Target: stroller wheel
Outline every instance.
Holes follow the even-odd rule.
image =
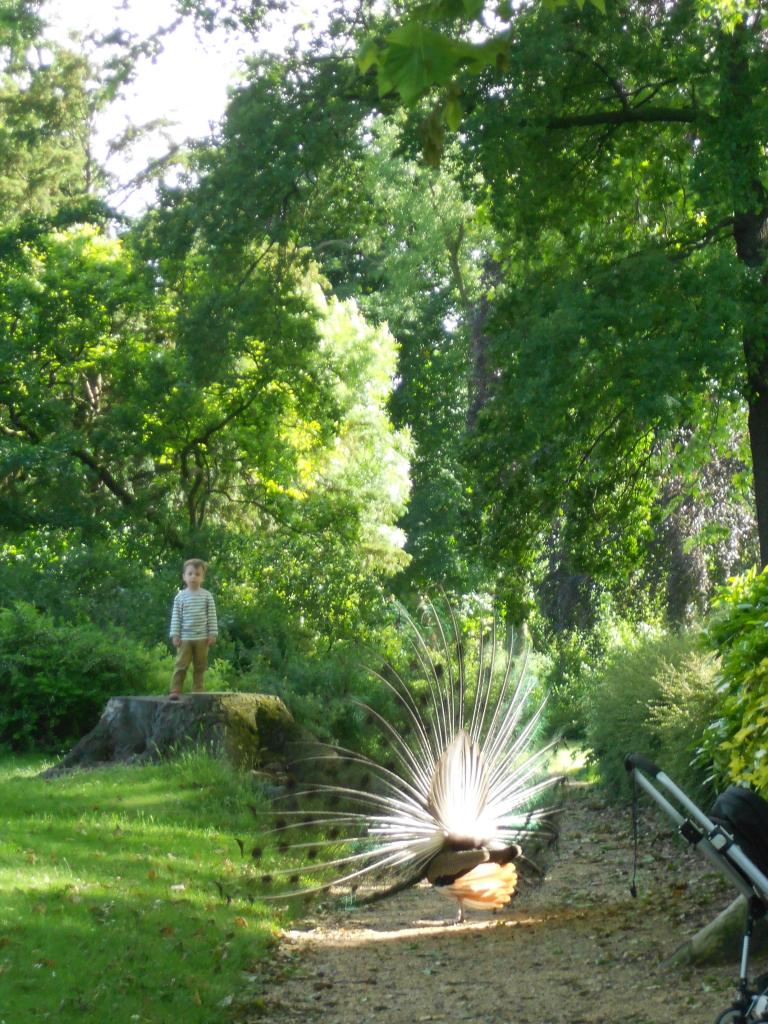
[[[720,1014],[716,1019],[715,1024],[747,1024],[747,1019],[741,1010],[736,1008],[731,1007]]]

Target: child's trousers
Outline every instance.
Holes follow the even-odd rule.
[[[182,691],[188,667],[192,662],[193,668],[193,692],[201,692],[203,688],[203,679],[208,663],[208,639],[182,640],[178,652],[171,681],[170,694],[178,694]]]

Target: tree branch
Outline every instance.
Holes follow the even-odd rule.
[[[569,51],[592,64],[608,82],[620,101],[623,109],[629,109],[629,95],[624,85],[607,70],[597,59],[579,49]]]
[[[247,399],[236,405],[223,417],[219,420],[209,425],[204,431],[193,438],[181,449],[180,454],[183,457],[191,453],[195,448],[208,442],[213,435],[225,427],[234,419],[248,408],[258,397],[258,393],[252,393]]]
[[[113,495],[119,498],[126,507],[130,507],[136,504],[137,498],[120,484],[105,467],[101,465],[91,453],[82,448],[72,448],[69,452],[90,468]]]
[[[470,301],[459,259],[459,253],[464,240],[465,232],[465,224],[462,220],[457,234],[455,238],[446,237],[445,243],[449,258],[449,264],[454,280],[456,286],[465,309],[469,309]]]
[[[589,127],[601,125],[621,125],[633,123],[695,123],[702,119],[702,112],[693,107],[657,107],[653,108],[639,107],[629,107],[619,110],[597,111],[585,114],[574,114],[551,118],[545,122],[545,127],[550,130],[559,130],[577,127]]]

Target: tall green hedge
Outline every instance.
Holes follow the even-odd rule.
[[[718,714],[706,734],[704,745],[707,756],[712,760],[717,779],[722,784],[734,782],[753,786],[764,793],[768,793],[768,567],[760,573],[753,570],[730,581],[718,594],[713,602],[714,612],[706,635],[711,648],[720,658]]]
[[[629,784],[623,761],[627,753],[640,753],[657,762],[662,769],[696,799],[711,795],[711,768],[699,754],[704,734],[715,713],[717,702],[715,659],[702,648],[700,633],[694,632],[650,636],[612,654],[595,682],[587,726],[587,738],[604,787],[615,796],[629,793]]]

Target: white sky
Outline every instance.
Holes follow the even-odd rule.
[[[226,105],[228,86],[236,82],[244,45],[231,35],[221,36],[196,35],[190,18],[164,40],[164,51],[154,64],[143,61],[135,82],[127,88],[125,99],[113,105],[100,126],[99,137],[103,142],[119,134],[129,122],[138,125],[161,117],[175,122],[165,135],[143,143],[131,160],[113,164],[110,169],[124,180],[167,151],[169,141],[180,142],[186,138],[204,136],[221,117]],[[108,31],[118,27],[144,38],[160,27],[170,25],[176,17],[171,0],[47,0],[42,12],[58,39],[65,39],[68,31],[86,32],[90,29]],[[285,20],[263,40],[263,45],[273,50],[282,49],[290,39],[293,20]],[[137,214],[152,196],[145,191],[123,199],[121,210]],[[297,8],[308,13],[311,6],[310,0],[298,0]],[[251,39],[250,50],[255,49]]]

